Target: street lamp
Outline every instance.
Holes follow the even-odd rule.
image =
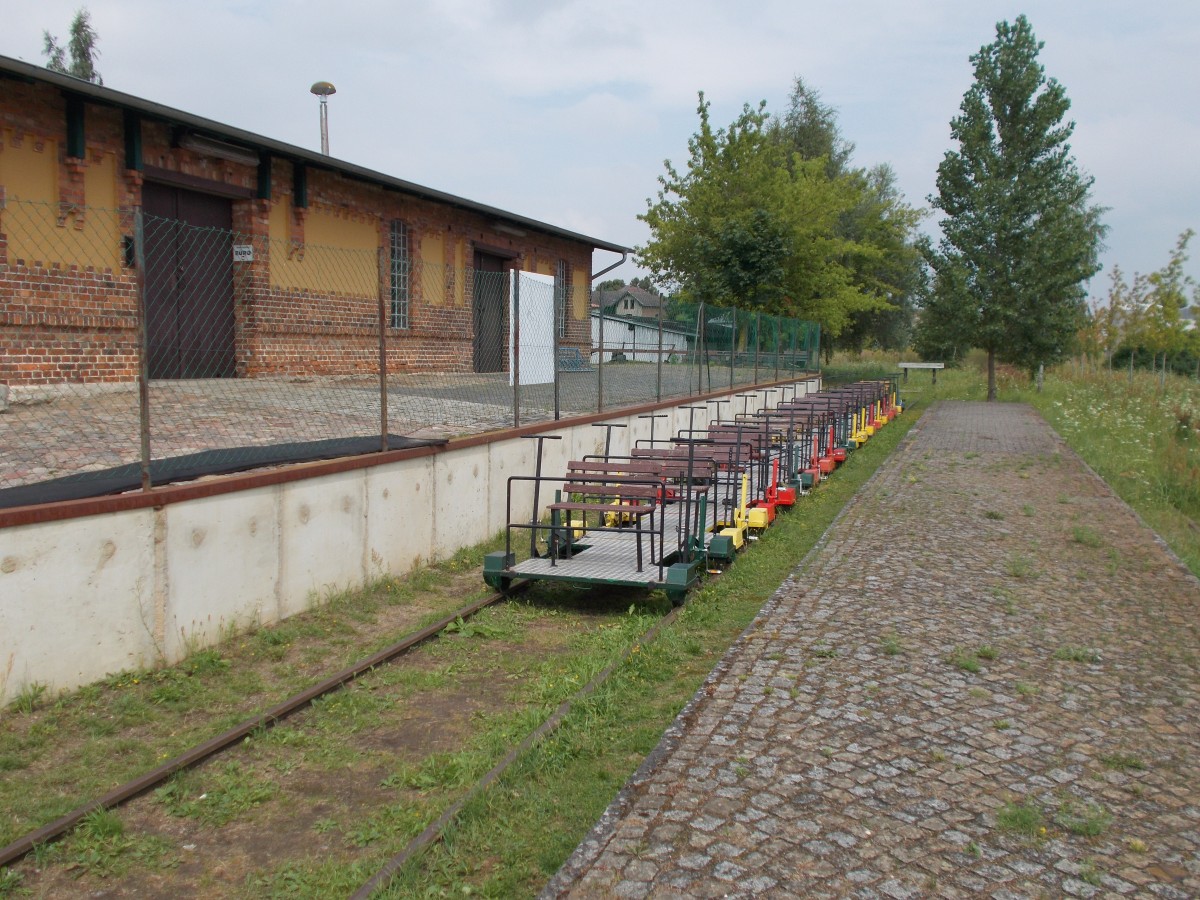
[[[334,85],[327,81],[318,81],[312,85],[309,91],[320,98],[320,119],[321,151],[323,155],[329,155],[327,97],[337,92]]]

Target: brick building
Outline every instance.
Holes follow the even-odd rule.
[[[625,254],[626,248],[456,197],[12,59],[0,56],[0,385],[127,381],[138,376],[143,339],[149,378],[195,378],[376,373],[382,346],[389,372],[497,372],[507,367],[508,309],[504,272],[514,268],[554,277],[557,342],[588,349],[591,258],[594,248]]]

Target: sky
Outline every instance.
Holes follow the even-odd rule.
[[[1025,14],[1044,47],[1040,59],[1047,73],[1065,86],[1076,128],[1071,144],[1078,167],[1094,178],[1093,199],[1108,208],[1103,270],[1091,283],[1092,296],[1106,296],[1110,268],[1147,273],[1165,265],[1181,231],[1200,227],[1200,7],[1194,0],[902,0],[761,0],[749,3],[711,0],[313,0],[91,0],[86,4],[100,38],[98,68],[107,87],[302,147],[319,150],[319,107],[309,88],[317,80],[332,81],[338,92],[328,101],[331,156],[413,182],[631,248],[649,237],[638,216],[656,194],[664,160],[686,163],[688,139],[697,128],[697,91],[705,91],[716,127],[731,123],[746,102],[782,114],[797,75],[836,110],[843,137],[855,144],[854,165],[890,164],[909,203],[927,209],[939,162],[952,144],[948,127],[974,77],[969,57],[995,38],[995,23]],[[79,0],[0,0],[0,54],[41,64],[44,29],[65,41]],[[631,261],[605,277],[631,278],[643,273]],[[1199,238],[1186,271],[1200,281]],[[618,261],[616,254],[596,252],[594,271]]]

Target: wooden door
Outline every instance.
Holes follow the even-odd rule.
[[[143,209],[145,216],[145,282],[150,378],[180,379],[230,377],[236,374],[232,248],[232,208],[230,200],[166,185],[146,183],[143,188]]]
[[[473,370],[479,374],[505,371],[505,339],[508,301],[506,285],[505,260],[501,257],[477,251],[474,256],[473,313],[474,330],[473,357]]]

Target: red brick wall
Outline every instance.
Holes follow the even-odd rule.
[[[288,252],[288,240],[269,233],[271,204],[292,199],[292,163],[275,159],[272,170],[273,200],[233,200],[234,242],[254,244],[255,262],[235,264],[235,338],[238,375],[377,374],[379,291],[388,300],[387,267],[367,259],[376,294],[290,292],[270,283],[270,252]],[[0,208],[0,382],[16,384],[130,380],[137,375],[136,283],[134,270],[44,266],[37,260],[9,259],[5,237],[6,215]],[[512,265],[531,270],[566,259],[571,270],[590,268],[591,246],[531,232],[523,238],[495,231],[489,217],[309,168],[308,206],[376,222],[385,259],[391,220],[405,220],[412,236],[414,263],[419,261],[422,236],[440,234],[449,258],[461,239],[468,268],[476,246],[515,253]],[[118,160],[118,197],[127,222],[117,223],[120,234],[132,233],[132,210],[140,202],[142,174],[125,169],[121,110],[88,104],[86,108],[87,159],[76,161],[65,156],[65,103],[56,88],[7,82],[0,98],[0,128],[18,132],[23,138],[58,142],[58,197],[44,199],[73,207],[72,215],[91,215],[84,189],[84,167],[93,156],[112,152]],[[410,297],[410,328],[386,330],[389,372],[469,372],[472,368],[472,277],[470,268],[431,278],[416,265]],[[172,146],[168,125],[142,122],[144,164],[218,185],[253,191],[257,183],[256,167],[205,157]],[[569,318],[566,342],[587,348],[590,338],[588,321]],[[307,210],[293,209],[287,238],[303,248]],[[455,304],[454,280],[464,278],[461,303]],[[444,288],[441,298],[426,296],[426,291]]]

